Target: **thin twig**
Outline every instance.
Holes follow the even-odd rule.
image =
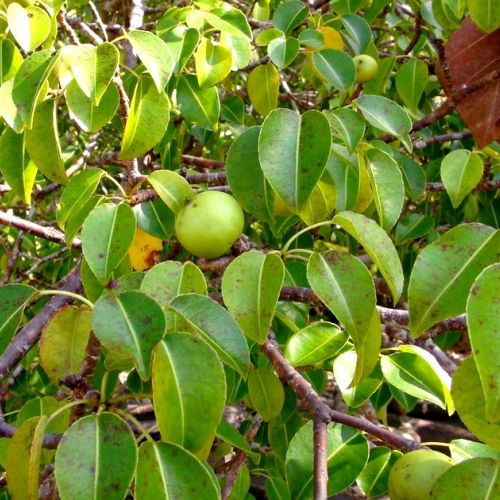
[[[419,11],[415,18],[415,27],[413,36],[410,42],[404,51],[404,54],[409,54],[413,49],[416,45],[421,35],[422,29],[422,17]]]
[[[328,481],[328,473],[327,458],[328,446],[327,422],[325,422],[319,418],[314,418],[313,425],[313,437],[314,459],[314,500],[326,500],[328,495],[327,491]]]

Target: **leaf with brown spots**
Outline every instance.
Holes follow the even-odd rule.
[[[446,64],[441,65],[438,75],[440,81],[448,97],[452,99],[464,90],[465,86],[480,87],[464,96],[456,106],[461,116],[471,131],[477,144],[481,148],[496,140],[500,140],[500,82],[498,69],[500,65],[500,29],[488,34],[480,30],[473,22],[469,16],[463,21],[461,25],[451,36],[445,48],[445,54]]]

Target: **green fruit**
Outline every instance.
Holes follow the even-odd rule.
[[[434,483],[440,476],[455,464],[453,460],[447,456],[439,452],[431,450],[417,450],[408,453],[401,457],[395,464],[391,470],[389,478],[389,495],[392,500],[423,500],[427,499]]]
[[[378,71],[378,64],[376,60],[372,57],[368,55],[358,55],[353,58],[356,68],[356,81],[359,83],[364,83],[374,78]]]
[[[177,213],[175,224],[175,231],[177,238],[183,247],[196,256],[212,259],[219,257],[228,252],[235,241],[239,238],[244,226],[244,216],[240,205],[232,196],[226,193],[217,191],[206,191],[197,195]]]

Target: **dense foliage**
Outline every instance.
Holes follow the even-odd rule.
[[[500,349],[499,114],[500,2],[492,0],[312,0],[209,0],[157,3],[75,0],[0,0],[0,375],[0,455],[2,499],[142,499],[323,499],[344,491],[359,498],[391,493],[391,498],[469,498],[500,497]],[[434,451],[428,451],[418,422],[445,422]]]

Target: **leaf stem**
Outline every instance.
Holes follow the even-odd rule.
[[[41,290],[36,293],[36,297],[58,295],[65,296],[81,301],[91,309],[94,309],[94,304],[84,297],[76,293],[64,290]]]
[[[290,238],[286,243],[282,249],[282,254],[286,254],[291,244],[303,234],[313,229],[325,226],[331,225],[333,221],[329,220],[328,221],[324,221],[308,226],[305,228],[299,231]]]

